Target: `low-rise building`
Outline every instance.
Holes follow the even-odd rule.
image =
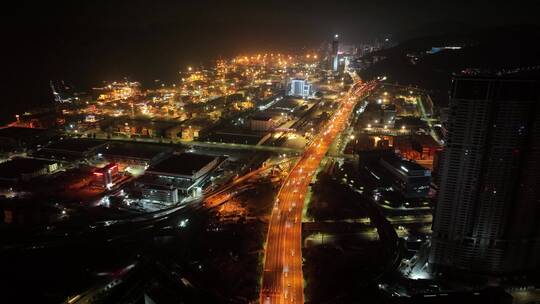
[[[93,172],[96,184],[100,187],[106,189],[111,189],[118,180],[119,178],[119,173],[118,164],[111,163],[102,168],[99,168]]]
[[[420,155],[420,159],[427,159],[432,160],[435,156],[436,152],[442,150],[441,145],[435,141],[431,135],[421,134],[412,134],[412,148],[417,151]]]
[[[431,172],[418,164],[408,160],[403,159],[394,154],[386,154],[381,157],[379,161],[382,166],[389,172],[393,179],[393,185],[402,193],[405,198],[418,198],[427,197],[430,188],[431,178]]]
[[[192,153],[182,153],[180,154],[174,154],[149,168],[146,172],[146,174],[160,175],[175,178],[179,178],[188,179],[193,181],[198,179],[202,176],[206,174],[218,164],[218,157]]]
[[[220,157],[189,153],[183,153],[181,154],[174,154],[160,162],[150,167],[140,179],[136,183],[141,190],[144,199],[155,201],[159,201],[168,204],[177,203],[180,196],[193,196],[200,195],[205,178],[220,162]]]
[[[50,138],[54,136],[54,132],[49,130],[32,128],[18,127],[9,127],[5,128],[0,128],[0,151],[9,152],[14,152],[31,150],[37,147],[47,144]]]
[[[181,133],[181,139],[187,141],[191,141],[196,139],[199,138],[200,132],[202,128],[199,126],[195,126],[189,125],[183,127]]]
[[[141,187],[142,198],[147,200],[154,201],[162,202],[166,204],[175,204],[179,202],[178,188],[171,184],[146,184]]]
[[[12,182],[27,181],[33,178],[51,173],[58,170],[59,166],[57,162],[31,158],[13,158],[13,159],[0,164],[0,180],[5,181]]]
[[[98,150],[106,145],[106,142],[92,139],[79,139],[69,138],[67,139],[61,140],[48,145],[34,154],[35,155],[44,158],[67,161],[72,160],[90,159],[98,156]]]
[[[273,115],[263,114],[265,113],[261,113],[251,117],[250,122],[250,129],[254,131],[269,131],[277,127],[277,121],[274,117]]]
[[[136,143],[111,143],[101,149],[98,154],[109,162],[120,164],[122,170],[123,169],[129,166],[134,166],[147,167],[157,163],[165,158],[172,153],[172,149],[148,144]]]
[[[291,79],[288,94],[290,96],[305,98],[309,97],[312,93],[312,88],[311,84],[309,84],[307,80],[298,78],[293,78],[295,79]]]
[[[196,140],[202,136],[205,129],[206,129],[213,124],[213,121],[209,119],[202,117],[197,118],[193,118],[182,123],[181,130],[179,134],[182,140],[189,141]]]
[[[389,128],[393,128],[395,124],[396,114],[396,106],[392,104],[388,105],[385,105],[381,107],[382,114],[381,116],[382,124],[387,126]]]

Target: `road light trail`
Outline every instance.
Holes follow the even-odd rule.
[[[335,112],[327,124],[324,132],[318,136],[306,150],[285,181],[277,196],[276,203],[272,211],[267,238],[262,285],[260,296],[260,303],[303,303],[303,283],[301,245],[301,221],[304,198],[312,178],[334,139],[346,126],[349,117],[358,99],[364,96],[376,87],[376,82],[363,83],[359,81],[354,84],[346,95],[342,98],[339,109]]]

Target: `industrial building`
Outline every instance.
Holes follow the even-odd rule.
[[[154,145],[137,143],[112,143],[100,149],[98,155],[99,155],[109,162],[119,164],[122,169],[131,166],[147,167],[157,163],[165,158],[172,153],[172,149]]]
[[[73,139],[69,138],[67,139],[63,139],[48,145],[36,152],[34,155],[43,158],[65,161],[85,160],[93,158],[98,155],[98,150],[106,145],[105,141],[90,139]]]
[[[277,127],[278,123],[278,120],[274,118],[274,116],[269,114],[261,113],[256,115],[255,115],[250,118],[250,129],[253,131],[268,131],[272,130]]]
[[[15,152],[31,150],[37,147],[47,144],[50,139],[55,135],[53,130],[19,127],[8,127],[6,128],[0,128],[0,151],[5,152]]]
[[[381,106],[382,117],[381,118],[381,123],[389,128],[394,128],[397,113],[395,104],[391,104],[389,105],[385,105]]]
[[[397,190],[401,192],[405,198],[426,198],[429,192],[431,180],[431,172],[425,168],[411,161],[403,159],[395,154],[385,154],[380,158],[379,162],[390,174],[392,176],[393,184]]]
[[[119,179],[119,173],[118,164],[110,163],[104,167],[100,168],[93,172],[96,185],[99,187],[106,189],[111,189]]]
[[[174,154],[160,162],[150,167],[146,172],[136,183],[141,190],[144,199],[162,202],[168,204],[178,203],[180,196],[193,196],[200,195],[205,177],[210,172],[218,165],[221,159],[219,157],[190,153],[183,153],[181,154]]]
[[[58,170],[59,166],[57,162],[38,159],[30,158],[14,158],[10,160],[2,163],[0,163],[0,180],[3,181],[12,182],[27,181],[33,178],[44,175],[54,172]]]
[[[179,202],[179,197],[178,188],[171,184],[158,184],[160,183],[152,184],[148,183],[141,186],[142,197],[147,200],[161,202],[167,204],[175,204]]]

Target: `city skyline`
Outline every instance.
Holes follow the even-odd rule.
[[[0,21],[8,52],[1,80],[3,104],[0,115],[0,293],[5,303],[236,303],[257,304],[314,303],[484,303],[529,304],[540,301],[540,56],[539,3],[520,1],[269,1],[98,1],[17,2]]]
[[[220,1],[187,2],[177,3],[173,1],[154,2],[108,1],[79,4],[61,0],[53,5],[22,1],[12,7],[2,21],[3,35],[9,41],[7,71],[1,77],[6,87],[21,88],[21,83],[31,86],[32,90],[8,96],[18,104],[38,106],[48,102],[47,85],[50,80],[64,80],[73,82],[78,86],[90,86],[103,80],[115,80],[126,76],[148,83],[155,79],[173,80],[177,70],[182,67],[234,56],[244,52],[253,53],[268,51],[289,51],[305,48],[317,48],[325,40],[320,37],[329,37],[335,33],[340,33],[345,44],[394,38],[399,41],[420,35],[439,34],[449,31],[461,31],[517,24],[539,24],[534,12],[539,10],[538,4],[520,0],[519,5],[505,1],[480,1],[473,4],[450,1],[425,2],[421,1],[405,4],[400,1],[386,1],[382,3],[355,1],[334,2],[330,9],[322,2],[274,2],[262,4],[238,2],[225,4]],[[37,47],[41,52],[33,52]]]

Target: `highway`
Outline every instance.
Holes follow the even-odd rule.
[[[350,115],[359,99],[365,96],[376,87],[376,82],[363,83],[358,80],[341,99],[340,106],[323,130],[304,152],[300,159],[287,177],[278,194],[271,215],[266,244],[262,286],[260,296],[260,303],[304,303],[303,292],[302,256],[301,247],[302,229],[301,225],[303,204],[310,182],[320,163],[336,136],[345,129]]]

